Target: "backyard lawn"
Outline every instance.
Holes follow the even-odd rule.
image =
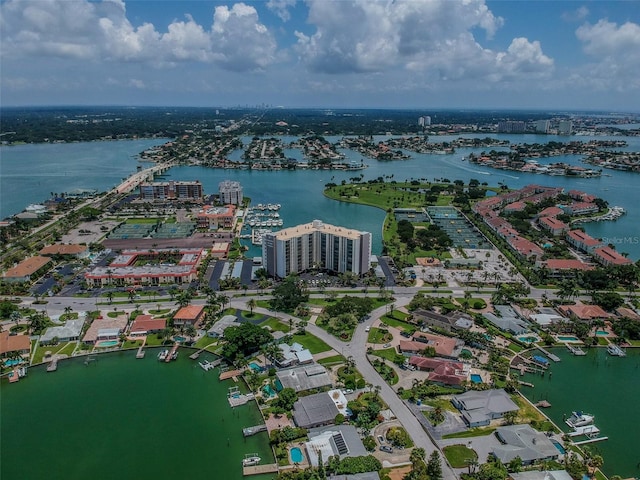
[[[390,342],[393,338],[392,334],[391,334],[385,329],[375,328],[375,327],[370,330],[368,337],[368,343],[381,344]]]
[[[320,339],[309,333],[303,334],[293,334],[293,341],[299,343],[309,350],[313,354],[325,352],[331,350],[330,346]]]
[[[454,468],[462,468],[467,467],[469,460],[477,460],[478,458],[477,454],[474,450],[470,449],[464,445],[459,444],[457,445],[452,445],[444,447],[443,451],[450,465]]]

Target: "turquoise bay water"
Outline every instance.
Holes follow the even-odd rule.
[[[266,464],[274,462],[266,431],[244,439],[241,428],[261,423],[261,416],[254,403],[232,409],[226,399],[228,387],[235,384],[231,381],[218,382],[218,370],[205,372],[183,352],[176,362],[158,362],[152,348],[144,359],[135,359],[135,351],[111,353],[97,356],[97,360],[85,367],[83,357],[61,361],[56,373],[46,373],[43,366],[31,368],[27,377],[13,385],[3,379],[1,388],[0,451],[0,477],[4,480],[39,480],[47,478],[110,480],[114,478],[138,480],[208,479],[215,478],[238,480],[243,479],[241,462],[245,454],[257,452]],[[273,475],[251,477],[260,480],[271,479]]]
[[[285,227],[309,222],[314,219],[367,231],[373,234],[373,252],[379,254],[381,250],[381,228],[385,212],[378,209],[328,200],[322,194],[325,183],[340,183],[363,174],[364,181],[386,176],[386,181],[416,179],[434,180],[443,178],[467,180],[474,178],[495,185],[501,182],[514,189],[532,183],[584,190],[602,197],[611,204],[624,207],[628,213],[616,222],[595,222],[584,225],[588,233],[616,246],[619,251],[629,253],[630,258],[640,259],[640,210],[636,205],[638,174],[605,169],[602,177],[591,179],[572,178],[497,170],[461,161],[471,152],[479,153],[485,149],[459,149],[454,155],[432,155],[409,153],[413,158],[404,161],[382,162],[365,158],[366,169],[354,172],[334,171],[287,171],[259,172],[247,170],[217,170],[200,167],[176,167],[167,172],[173,180],[202,180],[206,193],[217,193],[219,182],[226,179],[241,181],[246,195],[256,203],[280,203]],[[0,218],[17,213],[30,203],[43,201],[52,192],[66,191],[76,188],[95,188],[102,190],[112,187],[139,166],[135,157],[140,151],[163,142],[163,139],[129,141],[26,145],[0,148]],[[488,136],[524,143],[600,139],[609,137],[567,137],[497,134]],[[561,161],[582,166],[579,156],[564,156],[540,160],[544,163]],[[622,150],[640,151],[640,137],[624,137],[629,145]],[[363,159],[357,152],[342,150],[348,160],[359,162]],[[286,156],[302,159],[300,150],[285,149]],[[449,141],[458,136],[437,136],[429,139],[434,142]],[[239,159],[242,152],[238,150],[229,155],[233,159]],[[251,256],[259,255],[259,249],[254,248],[249,252]],[[341,137],[326,137],[330,142],[337,142]],[[295,137],[282,137],[283,142],[291,142]],[[245,137],[242,141],[247,145],[251,138]]]
[[[32,144],[7,147],[0,147],[0,219],[18,213],[30,204],[42,202],[48,198],[51,192],[66,192],[76,189],[95,189],[99,191],[105,191],[120,183],[122,179],[135,172],[138,165],[145,165],[138,162],[135,157],[140,152],[153,146],[165,143],[168,139],[144,139],[134,140],[90,142],[63,144]]]
[[[640,394],[640,349],[627,349],[627,357],[613,357],[608,355],[605,348],[594,348],[587,350],[587,356],[573,356],[565,348],[556,348],[552,351],[562,359],[560,363],[551,363],[549,370],[552,374],[543,376],[531,374],[524,375],[523,380],[535,384],[534,388],[523,387],[522,391],[533,403],[545,398],[551,403],[552,407],[544,409],[544,413],[552,419],[562,430],[568,433],[569,429],[563,419],[570,416],[572,411],[580,410],[595,415],[595,424],[601,431],[601,436],[608,436],[609,440],[591,444],[591,448],[600,453],[605,461],[603,469],[608,476],[619,475],[623,478],[640,477],[640,445],[637,440],[640,426],[640,411],[637,400]]]

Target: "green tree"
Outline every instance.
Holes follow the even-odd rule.
[[[288,276],[286,279],[273,289],[273,297],[271,301],[271,308],[275,310],[282,311],[293,312],[297,306],[308,301],[309,297],[308,293],[304,292],[296,276]]]
[[[443,476],[442,471],[442,467],[440,455],[438,451],[434,450],[431,454],[427,463],[426,468],[426,472],[430,480],[442,480]]]

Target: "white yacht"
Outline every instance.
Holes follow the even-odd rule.
[[[565,423],[569,426],[573,428],[582,427],[592,424],[594,421],[594,416],[589,414],[584,413],[580,411],[574,411],[570,417],[565,420]]]
[[[246,454],[245,457],[242,462],[243,466],[251,466],[259,464],[261,460],[257,453],[253,453],[251,454]]]

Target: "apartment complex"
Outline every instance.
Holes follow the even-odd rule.
[[[349,272],[359,275],[364,275],[370,269],[371,261],[371,233],[325,224],[318,219],[313,222],[266,234],[263,238],[262,254],[264,267],[270,276],[283,278],[292,273],[297,273],[316,267],[340,273]]]
[[[241,205],[243,201],[243,190],[241,184],[236,181],[226,180],[219,183],[219,202],[225,204]]]
[[[170,200],[193,201],[201,201],[203,194],[202,185],[200,181],[171,181],[167,182],[148,182],[140,184],[140,199],[147,201],[163,201]]]

